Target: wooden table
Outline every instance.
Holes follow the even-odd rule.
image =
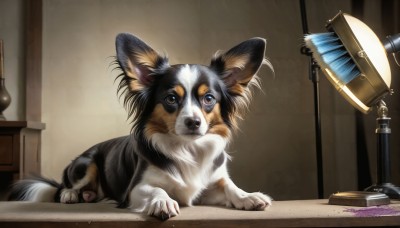
[[[299,201],[277,201],[269,208],[264,211],[244,211],[225,208],[204,206],[185,207],[181,209],[180,215],[167,221],[163,222],[145,215],[133,213],[126,209],[118,209],[112,204],[101,203],[93,204],[75,204],[69,205],[54,203],[5,202],[0,202],[0,227],[4,228],[9,227],[59,227],[132,227],[187,227],[191,226],[216,228],[221,227],[345,227],[356,226],[361,227],[400,226],[400,201],[393,201],[390,206],[371,207],[367,208],[343,206],[328,205],[326,200],[301,200]]]

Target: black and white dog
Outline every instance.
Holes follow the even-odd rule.
[[[142,212],[165,220],[179,214],[179,206],[190,206],[194,204],[219,205],[248,210],[262,210],[271,204],[271,197],[258,192],[248,193],[237,187],[229,177],[226,164],[230,156],[224,151],[232,133],[237,127],[236,119],[241,117],[248,106],[251,94],[251,88],[259,85],[256,74],[263,63],[272,66],[264,57],[266,42],[263,38],[255,38],[242,42],[225,53],[214,56],[209,66],[189,64],[170,65],[166,57],[161,56],[145,43],[131,34],[119,34],[116,39],[117,65],[123,71],[119,76],[119,91],[124,96],[124,103],[133,121],[132,134],[97,144],[72,161],[65,169],[61,184],[41,177],[19,181],[12,188],[8,199],[27,201],[72,203],[85,202],[96,202],[106,198],[116,200],[120,207],[129,207],[135,212]]]

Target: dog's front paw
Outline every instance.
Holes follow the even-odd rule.
[[[268,196],[259,192],[254,192],[256,193],[246,193],[243,195],[232,201],[232,206],[238,209],[249,210],[264,210],[264,209],[272,204],[272,199]]]
[[[180,212],[178,203],[174,200],[173,200],[169,198],[165,199],[155,199],[151,201],[148,211],[148,215],[154,216],[162,220],[166,220],[172,217],[173,217],[177,216]]]
[[[61,191],[60,198],[60,202],[62,203],[69,204],[78,203],[79,200],[78,193],[76,190],[70,189],[64,189]]]

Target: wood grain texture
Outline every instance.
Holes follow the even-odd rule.
[[[26,113],[26,120],[35,121],[41,121],[41,114],[42,100],[41,96],[42,92],[42,0],[26,0],[26,40],[25,38],[26,45]]]
[[[126,209],[118,209],[112,204],[77,204],[69,205],[53,203],[2,202],[0,202],[0,227],[71,227],[187,227],[191,226],[200,227],[341,227],[360,226],[364,227],[373,226],[400,226],[400,202],[398,201],[393,202],[389,207],[392,211],[398,211],[398,213],[388,215],[360,217],[350,211],[361,209],[359,208],[330,205],[328,205],[326,200],[302,200],[300,201],[280,201],[274,202],[273,206],[263,211],[244,211],[218,207],[202,206],[187,207],[181,208],[180,215],[165,222],[161,222],[156,219],[140,214],[133,213]]]

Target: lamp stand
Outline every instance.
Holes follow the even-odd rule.
[[[377,151],[377,183],[365,189],[365,191],[372,192],[376,192],[383,193],[387,195],[392,199],[400,199],[400,188],[395,186],[390,183],[390,138],[391,130],[389,126],[390,119],[391,119],[388,115],[388,109],[385,103],[381,100],[378,104],[378,118],[376,119]]]
[[[323,169],[322,144],[321,124],[320,103],[319,77],[318,73],[320,68],[316,61],[312,58],[312,54],[310,50],[304,45],[301,48],[300,52],[305,55],[309,57],[309,78],[313,84],[314,106],[314,120],[315,126],[316,148],[317,175],[318,197],[320,199],[324,198],[324,192]],[[303,33],[304,35],[309,34],[308,29],[307,15],[306,12],[305,0],[300,0],[300,7],[302,23]]]
[[[388,117],[388,109],[385,103],[382,100],[378,102],[378,111],[377,126],[376,130],[377,138],[377,184],[371,186],[362,191],[339,192],[330,196],[329,200],[329,204],[337,205],[358,206],[366,207],[371,206],[386,205],[391,203],[389,198],[396,199],[400,199],[400,188],[397,187],[390,183],[390,178],[389,137],[391,133],[389,126],[390,117]]]

